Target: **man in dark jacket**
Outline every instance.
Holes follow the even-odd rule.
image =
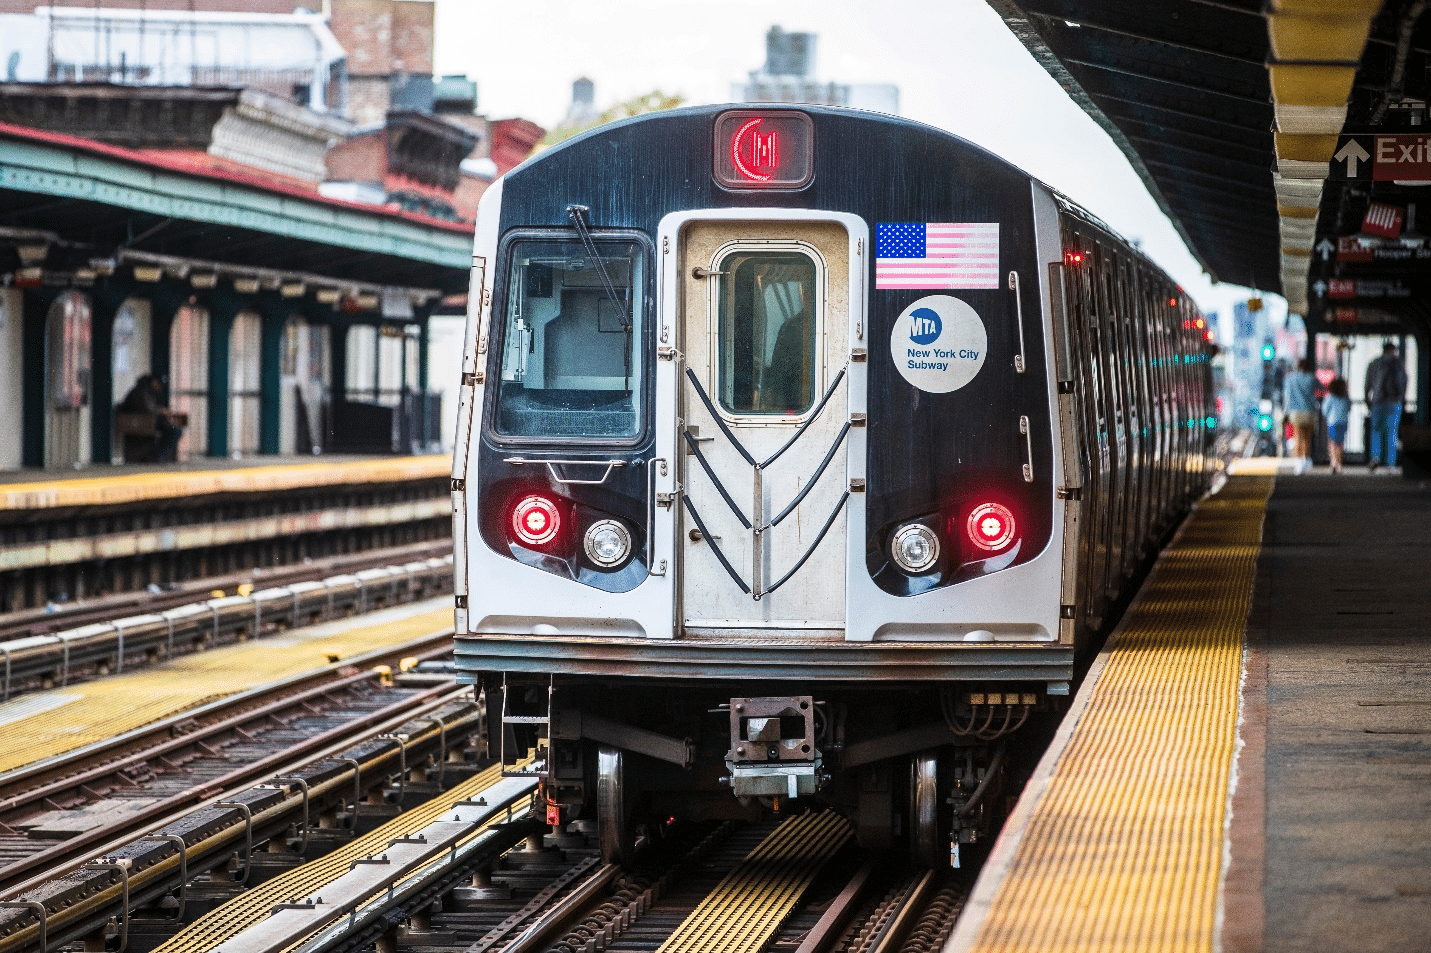
[[[1382,356],[1369,365],[1366,376],[1366,401],[1370,416],[1371,433],[1369,442],[1368,465],[1370,471],[1374,471],[1383,464],[1390,468],[1396,466],[1398,429],[1407,387],[1407,374],[1401,362],[1396,344],[1388,341],[1384,344]]]
[[[153,414],[155,423],[155,439],[154,460],[160,462],[170,462],[175,459],[177,446],[184,429],[174,421],[170,411],[164,403],[162,393],[164,382],[160,376],[146,373],[139,378],[119,406],[120,411]]]

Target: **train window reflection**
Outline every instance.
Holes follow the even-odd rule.
[[[496,431],[505,436],[631,439],[640,433],[643,378],[641,351],[645,256],[636,242],[596,239],[600,268],[580,242],[519,240],[513,243],[503,326],[501,367],[495,421]]]
[[[813,406],[816,396],[816,261],[802,252],[735,251],[720,261],[717,271],[725,272],[720,291],[718,330],[718,390],[721,407],[728,413],[742,415],[802,415]]]

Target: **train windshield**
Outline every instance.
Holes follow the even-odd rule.
[[[555,438],[628,439],[640,435],[643,378],[642,341],[645,256],[637,242],[595,239],[594,247],[600,257],[593,258],[580,241],[518,240],[512,244],[495,425],[502,436]]]

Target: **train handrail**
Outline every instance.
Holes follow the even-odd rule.
[[[565,485],[600,485],[606,482],[613,470],[627,465],[627,460],[615,458],[604,460],[580,460],[566,459],[536,460],[519,457],[504,458],[503,462],[514,465],[532,465],[545,464],[553,482]],[[571,479],[561,476],[555,467],[571,465],[591,465],[598,466],[603,464],[607,467],[599,479],[591,480]]]

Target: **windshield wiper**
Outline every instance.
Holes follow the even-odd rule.
[[[604,262],[595,245],[586,222],[586,217],[590,212],[589,207],[575,204],[567,206],[567,212],[588,254],[594,262],[606,294],[617,310],[627,340],[624,350],[625,392],[630,395],[632,391],[631,385],[632,367],[632,343],[630,339],[633,331],[630,302],[631,284],[627,284],[627,298],[625,302],[618,300],[614,286],[604,266]]]

